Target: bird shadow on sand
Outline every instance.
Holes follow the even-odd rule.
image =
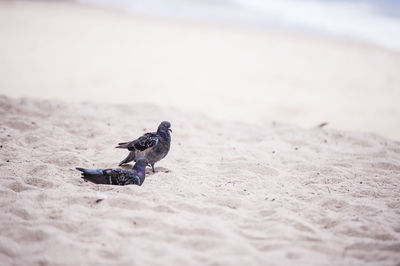
[[[167,168],[161,167],[155,167],[155,170],[154,174],[151,168],[146,168],[146,176],[148,176],[162,172],[163,173],[168,173],[172,171]],[[121,166],[119,166],[123,169],[128,170],[132,169],[133,165],[131,164],[125,164]]]
[[[164,173],[168,173],[172,171],[168,169],[163,167],[155,167],[155,171],[154,174],[151,168],[147,168],[146,171],[146,175],[151,175],[156,174],[161,172]]]

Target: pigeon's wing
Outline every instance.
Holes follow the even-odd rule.
[[[123,185],[123,183],[121,183],[121,180],[124,180],[127,173],[126,172],[128,171],[121,169],[106,169],[103,171],[106,178],[107,180],[108,178],[108,184],[113,185]]]
[[[121,185],[125,185],[126,182],[129,181],[130,177],[130,172],[126,170],[117,168],[113,169],[95,169],[75,168],[78,170],[82,172],[82,178],[88,181],[98,184]]]
[[[129,142],[119,143],[117,147],[115,148],[125,148],[131,151],[136,150],[143,151],[151,147],[152,147],[158,143],[158,137],[156,133],[147,133],[132,142]]]
[[[156,133],[147,133],[141,137],[137,139],[133,145],[137,150],[143,151],[151,147],[155,146],[158,142],[159,141],[158,137]]]
[[[124,180],[121,180],[119,181],[124,183],[124,185],[137,185],[141,186],[142,181],[140,179],[136,171],[131,171],[125,176]]]

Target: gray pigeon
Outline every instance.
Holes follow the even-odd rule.
[[[130,152],[128,156],[124,160],[120,162],[119,166],[127,163],[131,161],[135,161],[139,158],[147,158],[152,168],[153,172],[155,172],[154,168],[154,164],[164,158],[168,153],[170,148],[171,138],[170,133],[172,130],[170,129],[171,125],[169,121],[164,121],[160,123],[157,132],[147,133],[137,139],[130,142],[119,143],[116,148],[128,149]]]
[[[82,178],[86,181],[90,181],[97,184],[122,185],[137,185],[141,186],[145,179],[145,170],[146,166],[149,166],[147,159],[142,158],[138,159],[136,163],[131,170],[125,170],[120,168],[106,169],[95,169],[75,168],[82,172]]]

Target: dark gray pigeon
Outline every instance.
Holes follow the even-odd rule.
[[[75,168],[82,172],[82,178],[87,181],[90,181],[97,184],[122,185],[137,185],[141,186],[145,179],[145,168],[149,165],[147,159],[142,158],[138,159],[136,163],[131,170],[125,170],[120,168],[106,169],[95,169]]]
[[[168,153],[170,148],[171,138],[170,133],[172,130],[170,129],[171,125],[169,121],[162,121],[158,128],[157,132],[147,133],[137,139],[130,142],[119,143],[116,148],[128,149],[130,152],[128,156],[124,160],[120,162],[119,166],[120,166],[129,162],[138,160],[136,158],[147,158],[154,173],[154,164],[164,158]]]

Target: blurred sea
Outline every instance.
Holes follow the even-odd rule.
[[[78,2],[100,6],[119,9],[141,15],[222,24],[232,24],[289,31],[304,32],[330,37],[369,43],[381,47],[400,52],[400,0],[269,0],[77,0]]]

